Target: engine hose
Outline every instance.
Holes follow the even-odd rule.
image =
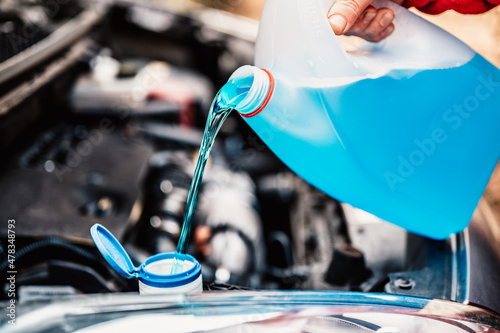
[[[16,261],[25,256],[37,250],[50,247],[60,247],[70,251],[92,262],[98,263],[100,266],[105,268],[107,272],[124,287],[128,286],[122,281],[122,277],[114,270],[110,268],[103,263],[98,259],[93,254],[86,250],[76,245],[67,242],[58,238],[47,238],[42,240],[32,243],[24,247],[16,252]],[[0,263],[0,273],[6,270],[9,264],[9,260],[5,260]]]
[[[245,234],[242,230],[232,225],[228,224],[221,224],[212,228],[212,233],[209,239],[209,243],[213,239],[216,234],[225,232],[229,231],[234,232],[239,236],[249,251],[250,258],[249,259],[251,266],[246,269],[245,275],[250,274],[257,271],[255,253],[255,246],[249,236]]]

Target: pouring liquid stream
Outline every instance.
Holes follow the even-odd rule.
[[[208,116],[196,166],[188,195],[180,237],[178,242],[172,267],[171,274],[180,274],[183,270],[184,256],[187,252],[194,213],[203,176],[207,161],[216,136],[225,120],[231,112],[246,96],[252,83],[252,79],[246,78],[236,80],[231,80],[223,86],[216,96],[210,109]]]

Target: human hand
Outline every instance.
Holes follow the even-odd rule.
[[[337,0],[330,9],[328,16],[330,24],[337,35],[354,35],[365,39],[372,42],[379,42],[391,34],[394,30],[394,24],[392,23],[394,19],[394,13],[391,9],[385,8],[377,9],[370,5],[374,0]],[[398,0],[393,1],[398,2]]]

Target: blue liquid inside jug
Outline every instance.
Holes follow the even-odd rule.
[[[414,71],[395,70],[385,76],[373,79],[364,79],[344,85],[329,86],[327,82],[315,81],[315,87],[305,84],[292,88],[286,79],[275,72],[276,88],[269,105],[257,116],[246,119],[248,123],[281,160],[307,181],[338,200],[349,203],[405,228],[412,232],[438,239],[443,239],[467,226],[500,155],[500,71],[477,54],[471,61],[457,68]]]

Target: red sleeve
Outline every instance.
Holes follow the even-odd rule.
[[[429,14],[438,14],[451,9],[463,14],[477,14],[485,12],[500,4],[500,0],[405,0],[402,5],[407,8],[414,7],[423,12]]]

